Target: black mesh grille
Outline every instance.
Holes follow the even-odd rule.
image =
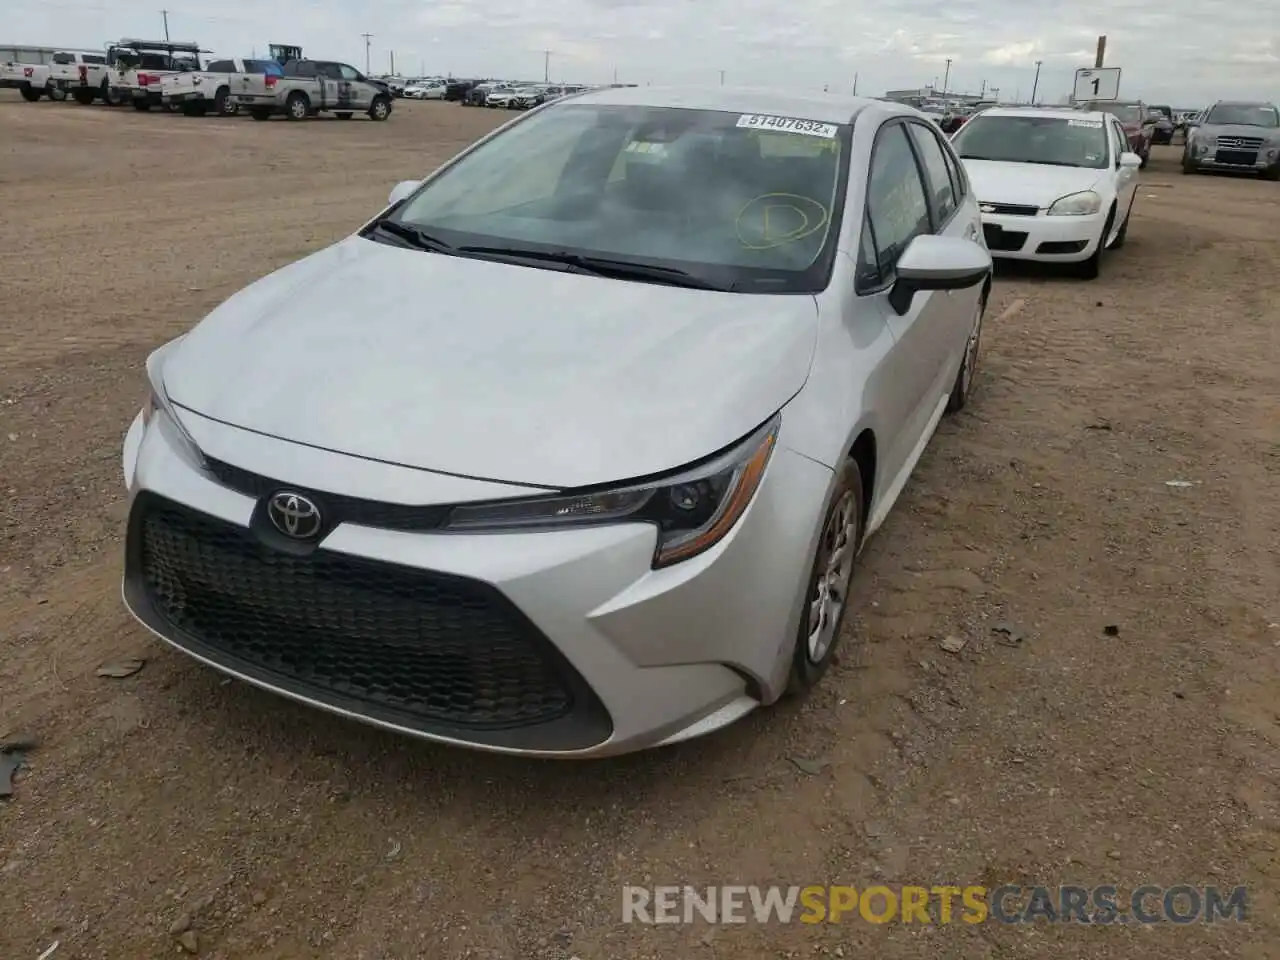
[[[330,527],[336,523],[347,522],[365,526],[406,531],[426,531],[440,528],[446,519],[450,508],[446,506],[415,506],[382,502],[329,493],[295,485],[257,474],[218,460],[207,458],[206,463],[209,470],[220,483],[247,496],[260,499],[284,489],[305,494],[317,502]]]
[[[981,205],[985,208],[991,208],[990,213],[1002,215],[1023,216],[1035,217],[1039,211],[1037,207],[1033,205],[1024,205],[993,203]],[[985,209],[982,212],[989,212]]]
[[[127,585],[135,612],[171,641],[221,665],[309,699],[380,720],[429,732],[464,731],[468,740],[499,743],[503,738],[479,733],[558,723],[576,728],[566,736],[578,747],[600,742],[608,736],[607,714],[578,674],[538,629],[495,588],[480,582],[316,550],[305,557],[282,554],[258,542],[252,532],[145,493],[136,500],[131,520]]]
[[[1028,236],[1028,232],[1004,230],[997,225],[989,224],[983,224],[985,242],[989,250],[996,251],[1016,252],[1022,249]]]

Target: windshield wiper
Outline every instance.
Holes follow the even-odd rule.
[[[373,222],[369,229],[373,231],[381,231],[409,244],[415,248],[438,253],[456,253],[456,248],[444,241],[418,228],[396,221],[384,219]]]
[[[696,289],[727,291],[733,287],[714,283],[678,268],[637,263],[629,261],[577,254],[566,251],[540,251],[514,247],[474,246],[467,245],[456,248],[458,253],[499,256],[566,265],[581,272],[620,279],[634,279]]]

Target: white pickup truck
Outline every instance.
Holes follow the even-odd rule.
[[[7,61],[0,64],[0,88],[10,88],[19,90],[23,99],[29,102],[35,102],[47,94],[51,99],[65,99],[65,92],[59,96],[49,84],[50,65]]]
[[[161,82],[166,75],[200,71],[201,66],[199,58],[200,47],[193,43],[123,39],[108,48],[107,57],[111,69],[107,100],[108,104],[130,103],[140,112],[162,105]]]
[[[69,93],[80,105],[89,105],[99,98],[106,100],[109,85],[108,76],[110,71],[105,53],[79,52],[58,52],[53,55],[50,70],[49,84],[52,90],[60,93],[64,99]]]
[[[203,116],[211,111],[218,116],[233,116],[239,112],[239,103],[232,91],[237,88],[238,81],[249,76],[283,76],[282,66],[274,60],[236,58],[213,60],[201,71],[167,75],[161,78],[161,100],[167,106],[175,106],[186,116]]]

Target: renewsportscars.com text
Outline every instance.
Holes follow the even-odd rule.
[[[879,885],[862,888],[840,885],[762,886],[623,886],[622,922],[653,924],[709,923],[728,924],[814,924],[847,922],[944,924],[1019,923],[1138,924],[1240,922],[1247,920],[1247,892],[1244,886],[1229,887],[1178,885],[1144,885],[1125,892],[1115,885],[1084,886],[889,886]]]

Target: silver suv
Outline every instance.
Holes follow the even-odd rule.
[[[1189,174],[1204,170],[1230,170],[1256,173],[1270,180],[1280,180],[1280,112],[1274,104],[1265,102],[1218,101],[1196,120],[1189,122],[1182,160],[1182,171]]]

